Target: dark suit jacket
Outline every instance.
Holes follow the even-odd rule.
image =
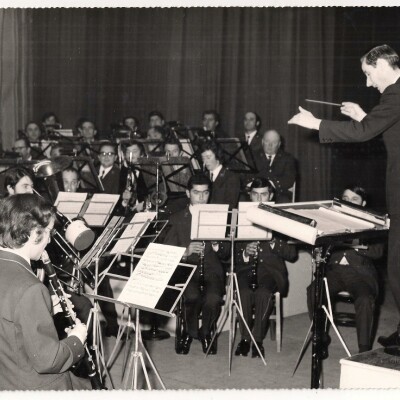
[[[295,260],[297,254],[295,246],[287,244],[284,240],[276,239],[274,247],[272,249],[269,241],[261,241],[260,244],[257,268],[257,276],[260,281],[265,276],[272,276],[276,282],[278,290],[282,296],[286,296],[288,289],[288,272],[284,260],[293,261]],[[244,262],[243,253],[246,247],[249,242],[237,242],[235,250],[235,262],[236,270],[239,281],[243,281],[252,269],[251,258],[250,258],[249,262]]]
[[[240,179],[238,175],[228,170],[223,166],[220,172],[215,180],[212,184],[212,188],[209,203],[212,204],[229,204],[230,209],[236,208],[238,203],[240,190]]]
[[[332,121],[322,120],[319,131],[319,135],[321,143],[344,142],[363,142],[382,134],[387,153],[386,191],[388,210],[393,215],[400,215],[400,159],[399,155],[400,139],[400,78],[396,83],[387,87],[381,96],[379,104],[372,109],[364,118],[361,122],[353,121]]]
[[[168,226],[166,227],[167,233],[163,242],[164,244],[183,247],[187,248],[191,242],[190,235],[191,230],[192,216],[187,206],[185,209],[172,214],[169,220]],[[220,248],[218,254],[213,250],[210,242],[206,242],[205,250],[204,265],[205,273],[210,270],[217,275],[223,283],[224,275],[222,266],[219,259],[219,255],[220,253],[222,258],[225,254],[225,249],[223,243],[220,243]],[[198,264],[199,258],[197,254],[192,254],[187,260],[186,262],[192,264]],[[197,270],[195,274],[199,274]]]
[[[259,163],[257,176],[263,177],[269,180],[274,184],[276,192],[275,197],[276,203],[292,202],[292,194],[288,189],[292,187],[296,179],[296,161],[292,155],[283,151],[284,150],[279,149],[275,157],[271,166],[269,166],[267,157],[262,149],[258,154],[257,162]]]
[[[120,192],[120,169],[118,166],[114,165],[112,168],[105,176],[101,181],[103,185],[104,189],[104,193],[111,194],[119,194]],[[99,173],[99,170],[96,172]]]
[[[1,295],[0,312],[0,390],[25,390],[29,389],[54,390],[60,390],[73,389],[72,380],[68,369],[84,355],[84,349],[78,337],[72,336],[59,341],[52,317],[52,302],[48,290],[34,275],[30,266],[25,259],[9,252],[0,250],[0,291]]]
[[[138,176],[137,179],[137,198],[139,202],[140,202],[144,201],[147,194],[147,188],[144,180],[143,175],[140,171]],[[126,187],[127,178],[128,170],[129,169],[124,166],[122,166],[120,173],[120,190],[121,194],[122,194]]]
[[[340,273],[337,267],[346,269],[347,268],[351,268],[359,274],[359,279],[367,283],[374,291],[377,295],[379,289],[377,272],[373,260],[381,258],[383,254],[384,246],[382,243],[368,243],[368,249],[362,249],[356,250],[351,248],[345,249],[334,249],[329,259],[327,267],[327,272],[330,272],[329,279],[331,279],[332,274],[336,271]],[[349,265],[341,265],[340,263],[343,257],[345,257]]]

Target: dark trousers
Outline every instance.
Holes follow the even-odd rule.
[[[267,329],[269,318],[272,311],[273,301],[272,297],[276,290],[277,286],[273,276],[265,275],[258,278],[258,288],[254,291],[249,288],[249,281],[247,276],[238,276],[238,282],[241,302],[244,320],[245,320],[254,337],[257,342],[262,342],[265,336]],[[242,339],[251,340],[250,335],[240,317],[239,319],[239,325]],[[253,322],[253,314],[254,316],[254,325]]]
[[[198,338],[198,317],[201,311],[202,315],[202,322],[200,331],[201,335],[205,336],[210,334],[214,322],[217,321],[220,311],[222,302],[223,290],[223,284],[220,277],[213,273],[205,273],[205,288],[203,296],[200,292],[199,288],[198,271],[196,272],[188,284],[184,293],[184,300],[186,328],[188,334],[194,338]]]
[[[390,215],[390,225],[388,243],[388,282],[398,310],[400,316],[400,214]],[[398,324],[398,331],[400,335],[400,321]]]
[[[345,265],[341,266],[339,265],[327,271],[326,275],[329,288],[329,294],[332,302],[336,294],[342,291],[348,291],[354,300],[356,325],[358,342],[359,347],[364,346],[371,347],[372,331],[375,306],[375,301],[377,294],[373,288],[363,280],[362,274],[358,272],[356,267]],[[314,281],[307,289],[307,301],[309,314],[311,320],[314,300]]]

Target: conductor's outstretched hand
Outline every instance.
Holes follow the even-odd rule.
[[[288,122],[288,124],[294,124],[310,129],[314,129],[318,130],[321,120],[314,117],[313,114],[300,106],[299,105],[299,110],[300,112],[292,117]]]

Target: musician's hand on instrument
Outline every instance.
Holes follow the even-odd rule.
[[[363,120],[363,118],[367,115],[358,104],[350,102],[342,102],[341,113],[347,116],[348,116],[354,120],[359,122]]]
[[[198,254],[202,251],[203,247],[203,246],[202,242],[196,242],[196,241],[190,243],[185,252],[184,256],[188,257],[192,254]]]
[[[257,246],[258,246],[257,242],[251,242],[247,244],[245,251],[245,256],[247,257],[256,255],[257,251]]]
[[[53,310],[53,315],[55,315],[63,311],[61,305],[60,301],[58,296],[54,294],[55,295],[51,295],[52,304]]]
[[[144,202],[145,201],[141,202],[136,205],[135,204],[134,210],[136,210],[138,212],[142,212],[144,210],[144,206],[145,206]]]
[[[66,328],[65,330],[67,334],[68,337],[73,335],[74,336],[78,337],[82,344],[85,344],[87,337],[88,332],[87,330],[87,326],[84,324],[78,319],[76,319],[74,328]]]
[[[314,117],[313,114],[300,106],[299,105],[299,110],[300,112],[292,117],[288,122],[288,124],[294,124],[310,129],[314,129],[318,130],[321,122],[321,120]]]

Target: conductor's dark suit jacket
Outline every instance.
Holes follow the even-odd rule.
[[[278,290],[282,296],[286,296],[288,289],[288,273],[284,260],[293,261],[295,260],[297,253],[294,245],[289,245],[286,241],[279,239],[275,239],[274,247],[272,249],[269,241],[261,241],[260,243],[257,267],[257,275],[259,283],[261,283],[263,279],[268,279],[269,276],[273,278],[277,285]],[[247,279],[252,267],[251,257],[248,262],[244,262],[243,253],[246,247],[249,242],[237,242],[235,249],[235,266],[237,275],[239,282],[245,282]]]
[[[275,201],[278,203],[292,202],[292,193],[288,190],[294,185],[296,178],[296,162],[294,157],[290,154],[279,149],[274,158],[272,165],[270,165],[266,156],[262,149],[258,154],[257,162],[259,163],[257,176],[263,177],[272,182],[276,190]]]
[[[114,165],[111,170],[107,173],[103,179],[100,179],[103,185],[104,189],[104,193],[111,194],[119,194],[120,192],[120,169],[118,166]],[[99,170],[96,172],[99,173]]]
[[[240,180],[239,175],[229,170],[224,167],[223,166],[212,185],[211,195],[209,201],[210,204],[229,204],[230,209],[236,208],[238,203],[240,191]]]
[[[0,291],[1,295],[0,310],[0,390],[62,390],[73,389],[73,380],[68,369],[84,356],[84,349],[81,342],[75,335],[59,341],[52,317],[52,302],[48,290],[36,277],[27,261],[18,255],[0,249]]]
[[[387,87],[382,94],[378,105],[373,108],[364,118],[361,122],[353,121],[334,121],[322,120],[319,131],[320,143],[344,142],[360,142],[367,141],[383,133],[383,139],[386,147],[387,153],[386,190],[386,196],[388,208],[391,215],[400,215],[400,107],[400,78],[395,83]]]

